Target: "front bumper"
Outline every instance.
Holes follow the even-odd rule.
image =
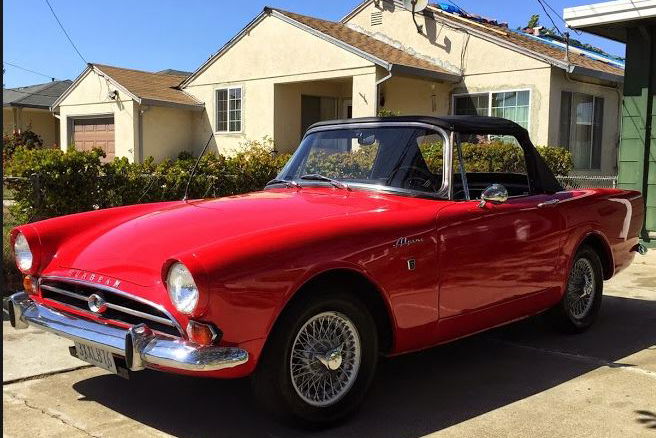
[[[155,333],[143,324],[124,329],[92,321],[56,311],[33,301],[25,292],[18,292],[8,299],[8,309],[11,325],[17,329],[24,329],[30,325],[72,340],[93,345],[125,358],[128,369],[138,371],[145,368],[190,371],[215,371],[243,364],[248,361],[248,351],[233,347],[203,346],[180,339]]]

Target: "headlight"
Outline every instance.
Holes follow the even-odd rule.
[[[170,298],[177,310],[183,313],[191,313],[194,309],[198,301],[199,295],[198,289],[190,272],[182,263],[176,262],[170,268],[167,277],[167,287]]]
[[[26,238],[22,233],[18,233],[14,242],[14,251],[17,267],[22,271],[28,271],[32,268],[33,260],[33,256]]]

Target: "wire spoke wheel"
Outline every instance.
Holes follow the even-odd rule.
[[[577,319],[585,318],[591,308],[594,301],[594,296],[596,288],[594,269],[591,262],[586,258],[578,258],[575,263],[570,274],[567,287],[567,306],[572,316]]]
[[[289,362],[291,379],[294,389],[303,400],[310,405],[318,407],[330,406],[340,400],[349,390],[353,385],[357,377],[361,359],[361,344],[358,331],[352,321],[342,313],[329,311],[317,314],[304,323],[298,332],[293,342]]]

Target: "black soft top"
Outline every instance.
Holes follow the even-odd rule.
[[[310,129],[323,126],[330,126],[342,124],[365,123],[402,122],[408,123],[415,122],[431,124],[449,130],[466,134],[507,135],[514,135],[518,137],[522,135],[528,136],[527,130],[516,123],[506,119],[497,117],[464,115],[466,116],[426,116],[418,115],[416,116],[369,117],[326,121],[318,122],[310,126]]]
[[[527,130],[516,123],[503,118],[483,116],[437,116],[413,116],[372,117],[325,121],[312,124],[309,129],[340,125],[345,125],[357,123],[387,123],[391,122],[400,123],[425,123],[440,127],[448,131],[452,131],[463,134],[494,135],[507,135],[515,137],[525,153],[527,170],[533,193],[553,193],[564,190],[535,148],[531,141]]]

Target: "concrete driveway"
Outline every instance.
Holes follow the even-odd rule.
[[[566,336],[554,333],[535,318],[421,353],[382,361],[373,388],[362,410],[344,426],[312,434],[319,436],[368,436],[417,437],[426,435],[494,437],[503,436],[533,437],[538,436],[598,437],[639,436],[656,437],[656,251],[652,250],[646,257],[637,256],[633,266],[605,285],[605,296],[600,317],[594,328],[582,335]],[[220,381],[188,378],[145,371],[127,381],[69,357],[66,341],[32,330],[17,333],[3,322],[3,432],[6,437],[45,436],[83,437],[172,436],[189,437],[218,436],[304,436],[304,432],[274,423],[253,404],[248,380]]]

